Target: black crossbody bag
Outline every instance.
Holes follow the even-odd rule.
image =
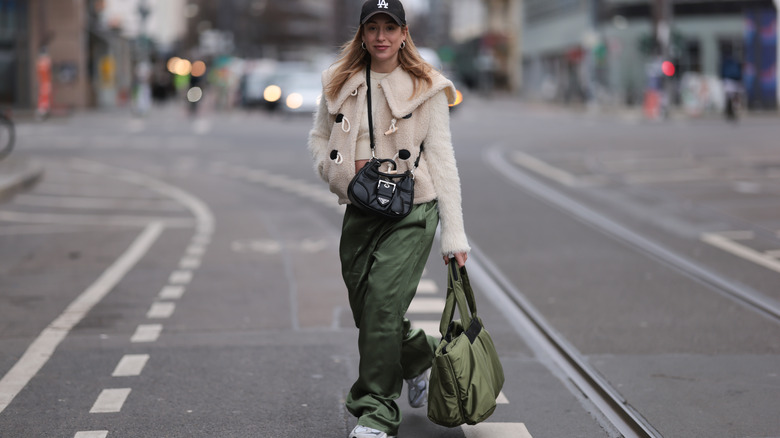
[[[411,212],[414,198],[414,170],[418,167],[424,144],[420,144],[420,150],[412,169],[400,174],[396,172],[397,166],[394,160],[377,158],[375,154],[375,147],[371,101],[370,64],[366,67],[367,101],[370,145],[373,158],[361,169],[357,173],[348,186],[348,197],[352,205],[366,212],[385,218],[399,220],[405,217]],[[379,169],[387,163],[389,171],[385,173]]]

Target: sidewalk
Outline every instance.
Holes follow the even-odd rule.
[[[43,176],[44,170],[41,165],[31,160],[24,158],[15,157],[12,155],[0,162],[0,203],[11,197],[16,193],[32,186]]]

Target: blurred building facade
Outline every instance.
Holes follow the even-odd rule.
[[[703,93],[711,79],[721,79],[724,64],[733,59],[740,65],[741,77],[752,107],[773,108],[777,106],[777,61],[776,10],[772,0],[713,1],[673,0],[525,0],[523,28],[524,51],[523,56],[524,94],[534,98],[563,102],[639,103],[661,60],[671,61],[677,70],[670,81],[671,98],[680,104],[686,92],[685,87],[695,82]]]
[[[34,108],[37,104],[39,85],[38,76],[45,73],[50,79],[52,90],[50,97],[52,107],[82,108],[88,105],[91,98],[87,43],[88,39],[89,19],[86,0],[74,0],[70,2],[31,0],[24,2],[9,0],[0,0],[0,87],[0,104],[23,108]]]
[[[139,57],[141,45],[172,48],[182,35],[184,28],[184,0],[26,0],[0,0],[0,105],[24,109],[35,109],[40,106],[41,90],[51,87],[48,97],[50,110],[55,112],[98,106],[116,106],[129,102],[134,86],[134,69]]]
[[[303,57],[314,48],[336,46],[336,36],[340,27],[333,25],[336,16],[333,1],[306,0],[188,0],[187,7],[189,11],[183,46],[201,52],[223,51],[228,48],[232,54],[244,58],[294,59]]]

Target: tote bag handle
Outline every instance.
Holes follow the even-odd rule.
[[[445,306],[440,323],[440,332],[443,338],[447,335],[448,329],[453,319],[456,303],[460,314],[461,322],[464,329],[469,327],[472,319],[477,318],[477,309],[473,292],[465,267],[459,268],[455,259],[451,258],[449,263],[448,276],[448,286]]]

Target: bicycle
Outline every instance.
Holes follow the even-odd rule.
[[[13,122],[9,115],[6,111],[0,110],[0,162],[10,154],[13,149],[15,140],[15,130]]]

